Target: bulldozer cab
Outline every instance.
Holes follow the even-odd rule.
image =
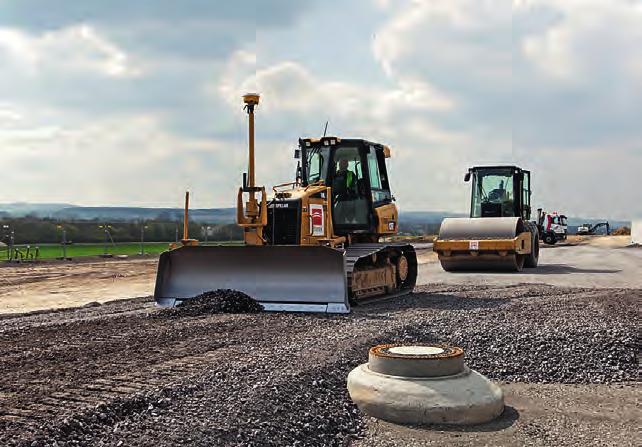
[[[478,167],[470,168],[464,180],[469,181],[472,177],[472,190],[470,218],[484,217],[520,217],[529,221],[531,212],[530,201],[531,196],[530,181],[530,172],[514,166],[494,166],[490,167]]]
[[[332,208],[333,226],[337,236],[356,233],[376,233],[376,221],[375,208],[391,203],[392,199],[385,162],[386,148],[382,145],[358,139],[340,139],[336,137],[325,137],[320,139],[303,139],[299,140],[302,162],[301,168],[302,176],[302,183],[304,187],[322,182],[332,188]]]

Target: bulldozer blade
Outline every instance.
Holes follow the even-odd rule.
[[[173,306],[204,292],[219,289],[231,289],[243,292],[255,299],[269,311],[286,311],[348,313],[349,307],[344,252],[325,247],[279,246],[186,246],[160,254],[154,297],[159,306]]]
[[[449,242],[458,241],[512,241],[526,228],[520,217],[490,217],[488,218],[446,218],[442,222],[437,240],[443,246],[447,247]],[[513,252],[508,252],[501,254],[495,251],[485,251],[480,249],[479,251],[472,251],[454,252],[449,255],[439,252],[439,259],[443,269],[450,272],[461,271],[521,271],[524,265],[525,255]]]

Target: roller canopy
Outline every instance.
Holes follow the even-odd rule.
[[[159,262],[154,298],[160,306],[172,306],[206,291],[221,289],[232,289],[242,291],[258,301],[268,310],[306,311],[311,312],[345,313],[349,311],[344,252],[326,247],[278,246],[187,246],[162,253]]]

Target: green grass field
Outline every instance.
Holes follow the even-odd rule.
[[[72,258],[76,258],[101,255],[105,252],[105,248],[103,244],[73,244],[67,246],[67,257]],[[140,254],[140,243],[117,243],[107,245],[107,253],[114,255],[123,255],[132,256]],[[34,253],[35,247],[39,247],[39,259],[55,259],[63,256],[63,251],[60,244],[42,244],[40,245],[32,244],[29,252]],[[169,246],[169,242],[150,242],[144,244],[144,248],[145,254],[151,254],[156,255],[167,250]],[[239,241],[210,242],[206,245],[240,245]],[[7,259],[7,252],[6,247],[0,247],[0,261]],[[25,255],[27,251],[27,245],[16,245],[15,247]]]

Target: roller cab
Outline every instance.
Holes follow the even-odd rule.
[[[539,238],[537,234],[537,226],[530,222],[530,172],[513,166],[471,167],[465,177],[465,181],[472,181],[472,188],[470,218],[447,218],[442,222],[439,234],[432,248],[438,255],[442,267],[447,271],[521,271],[523,267],[536,267],[538,262],[539,248]]]

